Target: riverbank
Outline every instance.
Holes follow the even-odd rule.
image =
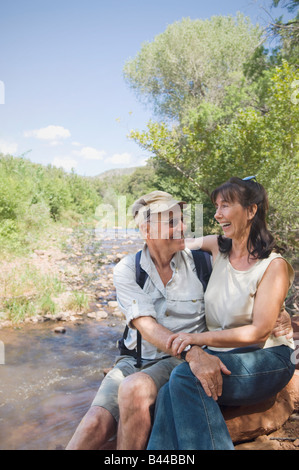
[[[14,327],[27,323],[39,323],[47,321],[60,322],[77,322],[86,317],[101,321],[109,316],[123,318],[121,311],[117,307],[115,291],[113,283],[113,266],[128,253],[133,252],[142,247],[143,243],[138,234],[133,232],[128,239],[123,233],[96,232],[92,230],[66,228],[60,232],[59,237],[51,237],[44,248],[36,249],[26,257],[21,257],[3,261],[0,265],[1,274],[0,279],[0,328]]]

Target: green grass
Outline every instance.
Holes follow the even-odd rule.
[[[77,311],[84,312],[88,310],[89,303],[89,299],[87,295],[84,292],[74,291],[71,297],[68,302],[67,307],[71,310]]]
[[[17,322],[22,320],[26,317],[38,314],[56,313],[56,303],[52,300],[52,296],[56,296],[63,291],[63,287],[57,276],[49,274],[43,274],[40,269],[30,264],[28,260],[24,263],[17,262],[8,264],[7,269],[1,270],[0,277],[0,308],[2,315],[5,314],[7,319]]]

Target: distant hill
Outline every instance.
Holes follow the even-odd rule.
[[[102,179],[118,177],[126,175],[129,175],[135,172],[138,167],[131,167],[129,168],[121,168],[108,170],[95,176],[94,179],[98,179],[102,180]]]

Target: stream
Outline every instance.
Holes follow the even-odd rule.
[[[55,323],[51,322],[28,324],[13,328],[0,329],[0,339],[5,345],[5,364],[0,366],[0,450],[49,450],[64,449],[87,410],[104,376],[103,369],[111,367],[117,353],[116,342],[122,335],[125,323],[123,319],[107,317],[107,320],[99,321],[87,318],[82,322],[63,325],[66,329],[65,335],[54,333]],[[141,247],[141,240],[133,237],[133,242],[127,251],[134,252]],[[108,250],[111,244],[115,244],[115,240],[103,240],[103,249]]]

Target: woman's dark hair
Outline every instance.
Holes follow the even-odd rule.
[[[219,193],[226,202],[239,202],[243,208],[247,208],[255,204],[257,205],[257,210],[251,224],[250,231],[247,243],[247,248],[250,256],[259,259],[269,258],[268,257],[272,251],[282,251],[276,244],[273,236],[267,228],[266,215],[269,207],[267,194],[263,186],[254,180],[243,180],[236,177],[232,177],[213,191],[211,195],[211,199],[214,205]],[[221,235],[217,238],[220,252],[228,255],[232,246],[232,240]]]

